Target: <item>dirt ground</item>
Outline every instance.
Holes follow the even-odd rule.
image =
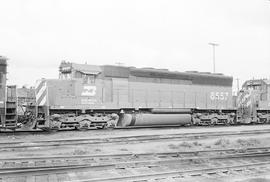
[[[121,136],[125,136],[148,135],[170,134],[189,133],[213,132],[236,131],[246,131],[257,130],[270,129],[270,125],[249,125],[243,126],[232,126],[226,127],[222,126],[216,127],[179,127],[157,128],[149,128],[127,129],[113,129],[99,130],[77,131],[64,131],[60,132],[42,133],[38,133],[26,135],[25,134],[19,135],[15,135],[9,134],[5,135],[0,135],[0,142],[7,142],[18,141],[29,142],[39,140],[44,140],[65,139],[88,138],[105,138]]]
[[[24,149],[0,151],[0,158],[31,156],[70,155],[68,156],[77,155],[113,154],[126,153],[164,152],[175,152],[201,150],[220,149],[232,148],[245,150],[245,148],[270,146],[270,133],[265,134],[248,136],[225,136],[196,139],[182,141],[174,140],[156,140],[149,142],[132,142],[113,144],[108,143],[93,145],[60,146],[48,148],[41,148],[37,147],[29,149]],[[186,128],[182,127],[178,128],[155,128],[119,130],[103,130],[79,131],[58,132],[49,134],[14,135],[4,136],[0,136],[0,142],[9,142],[22,141],[29,144],[33,141],[44,140],[64,139],[87,138],[108,138],[118,136],[132,136],[143,135],[166,134],[189,133],[213,132],[232,131],[245,131],[270,129],[270,125],[256,125],[251,126],[218,127],[210,127],[204,128],[200,127],[192,128]],[[197,178],[187,179],[183,181],[198,181],[202,182],[211,181],[222,181],[245,182],[270,182],[270,170],[269,172],[262,174],[248,176],[246,175],[228,176],[221,178]]]

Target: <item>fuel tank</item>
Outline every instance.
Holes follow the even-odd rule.
[[[117,124],[117,126],[123,127],[130,126],[148,126],[167,125],[182,125],[191,124],[191,115],[189,114],[154,114],[142,113],[138,114],[133,113],[135,114],[123,114],[120,118]]]

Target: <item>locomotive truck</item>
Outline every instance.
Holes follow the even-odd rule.
[[[93,65],[72,63],[63,61],[60,65],[59,70],[59,79],[42,79],[37,82],[36,89],[37,119],[36,127],[44,129],[83,129],[113,127],[147,126],[168,125],[200,125],[233,124],[236,122],[236,110],[233,106],[232,95],[232,87],[233,77],[224,75],[193,71],[187,72],[170,71],[166,69],[142,68],[118,66],[106,65],[101,66]]]

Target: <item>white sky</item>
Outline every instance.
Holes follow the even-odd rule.
[[[181,71],[195,70],[200,71],[212,71],[212,49],[208,42],[216,42],[220,44],[216,50],[216,71],[239,78],[241,82],[251,78],[270,78],[270,1],[266,0],[174,0],[61,0],[0,0],[0,54],[9,58],[8,76],[9,84],[28,85],[33,85],[38,78],[58,78],[58,65],[64,60],[80,63],[97,64],[115,64],[115,62],[121,62],[128,66],[166,68]]]

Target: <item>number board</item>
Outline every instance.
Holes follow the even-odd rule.
[[[210,95],[210,99],[213,100],[226,100],[224,101],[228,100],[229,94],[228,92],[211,92]]]

